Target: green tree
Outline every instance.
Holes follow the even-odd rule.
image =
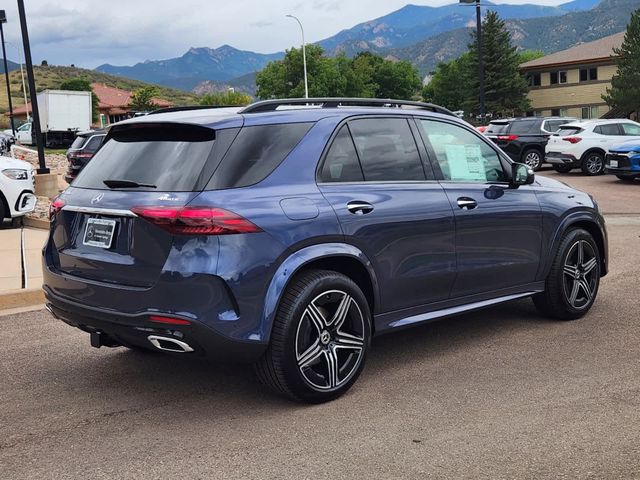
[[[152,99],[159,94],[159,89],[154,86],[146,86],[138,89],[132,94],[129,106],[136,112],[144,112],[151,111],[157,108],[156,104]]]
[[[60,90],[77,91],[87,91],[91,92],[92,106],[92,120],[95,122],[98,118],[98,111],[99,99],[93,91],[91,80],[79,77],[71,78],[64,81],[60,84]]]
[[[443,106],[453,111],[464,110],[467,101],[472,90],[470,78],[470,57],[469,53],[465,53],[458,58],[445,63],[438,64],[429,83],[423,88],[422,92],[423,100]]]
[[[530,108],[527,96],[528,89],[527,82],[519,69],[520,57],[516,48],[512,45],[510,34],[506,28],[505,22],[493,11],[489,11],[482,23],[482,42],[485,78],[485,104],[486,112],[498,117],[521,114]],[[475,74],[470,77],[471,96],[466,103],[466,110],[474,113],[479,112],[479,77]],[[470,72],[478,72],[477,36],[474,30],[472,34],[472,42],[469,46],[470,62]]]
[[[611,88],[607,88],[607,93],[601,97],[607,104],[613,108],[619,109],[626,114],[636,111],[636,115],[640,115],[640,9],[637,9],[632,15],[625,34],[624,40],[620,48],[614,48],[614,58],[617,68],[616,74],[612,77]]]
[[[211,106],[245,106],[251,103],[252,97],[244,93],[236,92],[229,90],[225,92],[213,92],[204,94],[200,99],[200,105]]]
[[[419,91],[421,84],[417,71],[409,62],[392,62],[370,53],[361,53],[352,60],[343,55],[332,58],[324,56],[322,48],[316,45],[306,46],[309,95],[313,97],[343,97],[410,98]],[[258,87],[257,96],[263,98],[304,97],[304,81],[302,55],[301,50],[293,48],[287,51],[283,60],[269,63],[257,76],[256,81]]]

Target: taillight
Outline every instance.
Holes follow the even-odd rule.
[[[570,144],[575,144],[579,143],[582,139],[581,137],[563,137],[562,140],[565,141],[572,143]]]
[[[158,323],[174,325],[189,325],[192,323],[187,320],[170,317],[155,315],[150,315],[149,320],[153,322]]]
[[[149,222],[173,234],[186,235],[219,235],[262,232],[261,229],[246,219],[232,212],[220,208],[202,207],[192,206],[184,207],[149,206],[131,207],[132,212]]]
[[[49,219],[52,220],[57,214],[65,205],[66,204],[64,200],[60,197],[56,197],[51,203],[49,207]]]
[[[93,158],[91,157],[95,154],[89,153],[72,153],[68,155],[71,158],[77,158],[81,159],[83,158],[87,159],[88,158]]]
[[[496,138],[499,140],[506,141],[513,141],[517,139],[518,137],[518,135],[500,135]]]

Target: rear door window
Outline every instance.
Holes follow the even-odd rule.
[[[403,118],[369,118],[349,121],[349,126],[363,169],[365,181],[414,181],[425,180],[425,174],[414,137],[407,119]]]
[[[618,124],[606,124],[604,125],[600,125],[594,128],[594,132],[602,135],[613,136],[617,136],[621,134]]]
[[[208,189],[222,189],[243,187],[255,184],[263,180],[274,171],[302,139],[311,128],[314,123],[294,123],[292,124],[281,124],[263,125],[244,127],[238,135],[207,186]]]
[[[96,189],[109,189],[102,181],[109,180],[125,180],[156,187],[143,187],[136,190],[178,191],[193,191],[204,166],[213,150],[216,134],[213,129],[197,126],[158,124],[140,124],[113,128],[107,141],[83,170],[79,174],[74,183],[74,187]]]
[[[539,131],[534,131],[538,120],[530,120],[532,121],[526,120],[528,121],[516,121],[511,124],[511,129],[509,130],[509,134],[519,135],[523,135],[531,133],[539,133]]]
[[[345,125],[340,129],[328,151],[323,164],[320,174],[320,182],[350,182],[365,181],[354,143],[347,126]]]
[[[462,127],[448,123],[432,120],[420,120],[420,125],[435,155],[435,159],[443,180],[455,182],[506,182],[507,178],[497,152],[481,138]]]
[[[86,142],[87,138],[86,136],[77,136],[74,140],[70,147],[70,149],[80,149],[83,145]]]

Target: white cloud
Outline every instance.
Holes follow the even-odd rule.
[[[317,41],[357,24],[386,14],[407,4],[410,0],[368,0],[365,9],[361,0],[317,0],[302,3],[298,0],[263,1],[256,0],[222,1],[184,0],[169,2],[150,0],[29,0],[27,4],[27,15],[34,63],[45,59],[52,64],[73,64],[93,68],[103,63],[130,64],[147,59],[163,59],[181,55],[191,46],[216,47],[226,43],[241,49],[266,53],[280,51],[300,42],[300,33],[296,24],[284,16],[290,13],[298,16],[304,25],[307,41]],[[12,1],[11,8],[7,8],[8,23],[4,26],[9,46],[8,57],[17,61],[19,56],[14,46],[21,41],[17,10]],[[445,0],[415,0],[410,3],[434,6],[452,2]],[[559,4],[561,0],[542,0],[537,4]],[[528,3],[529,0],[510,0],[502,3]]]

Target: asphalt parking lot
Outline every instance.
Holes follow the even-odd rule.
[[[0,317],[0,473],[3,478],[255,478],[259,479],[436,478],[555,478],[640,479],[640,333],[638,309],[640,215],[640,185],[624,185],[613,177],[590,178],[544,172],[593,193],[606,213],[612,214],[609,221],[611,272],[603,281],[597,302],[587,317],[575,322],[552,322],[539,317],[528,299],[381,337],[375,340],[364,374],[347,396],[326,405],[312,406],[294,404],[268,393],[255,381],[250,367],[218,365],[117,349],[92,349],[87,335],[64,325],[42,310]]]

